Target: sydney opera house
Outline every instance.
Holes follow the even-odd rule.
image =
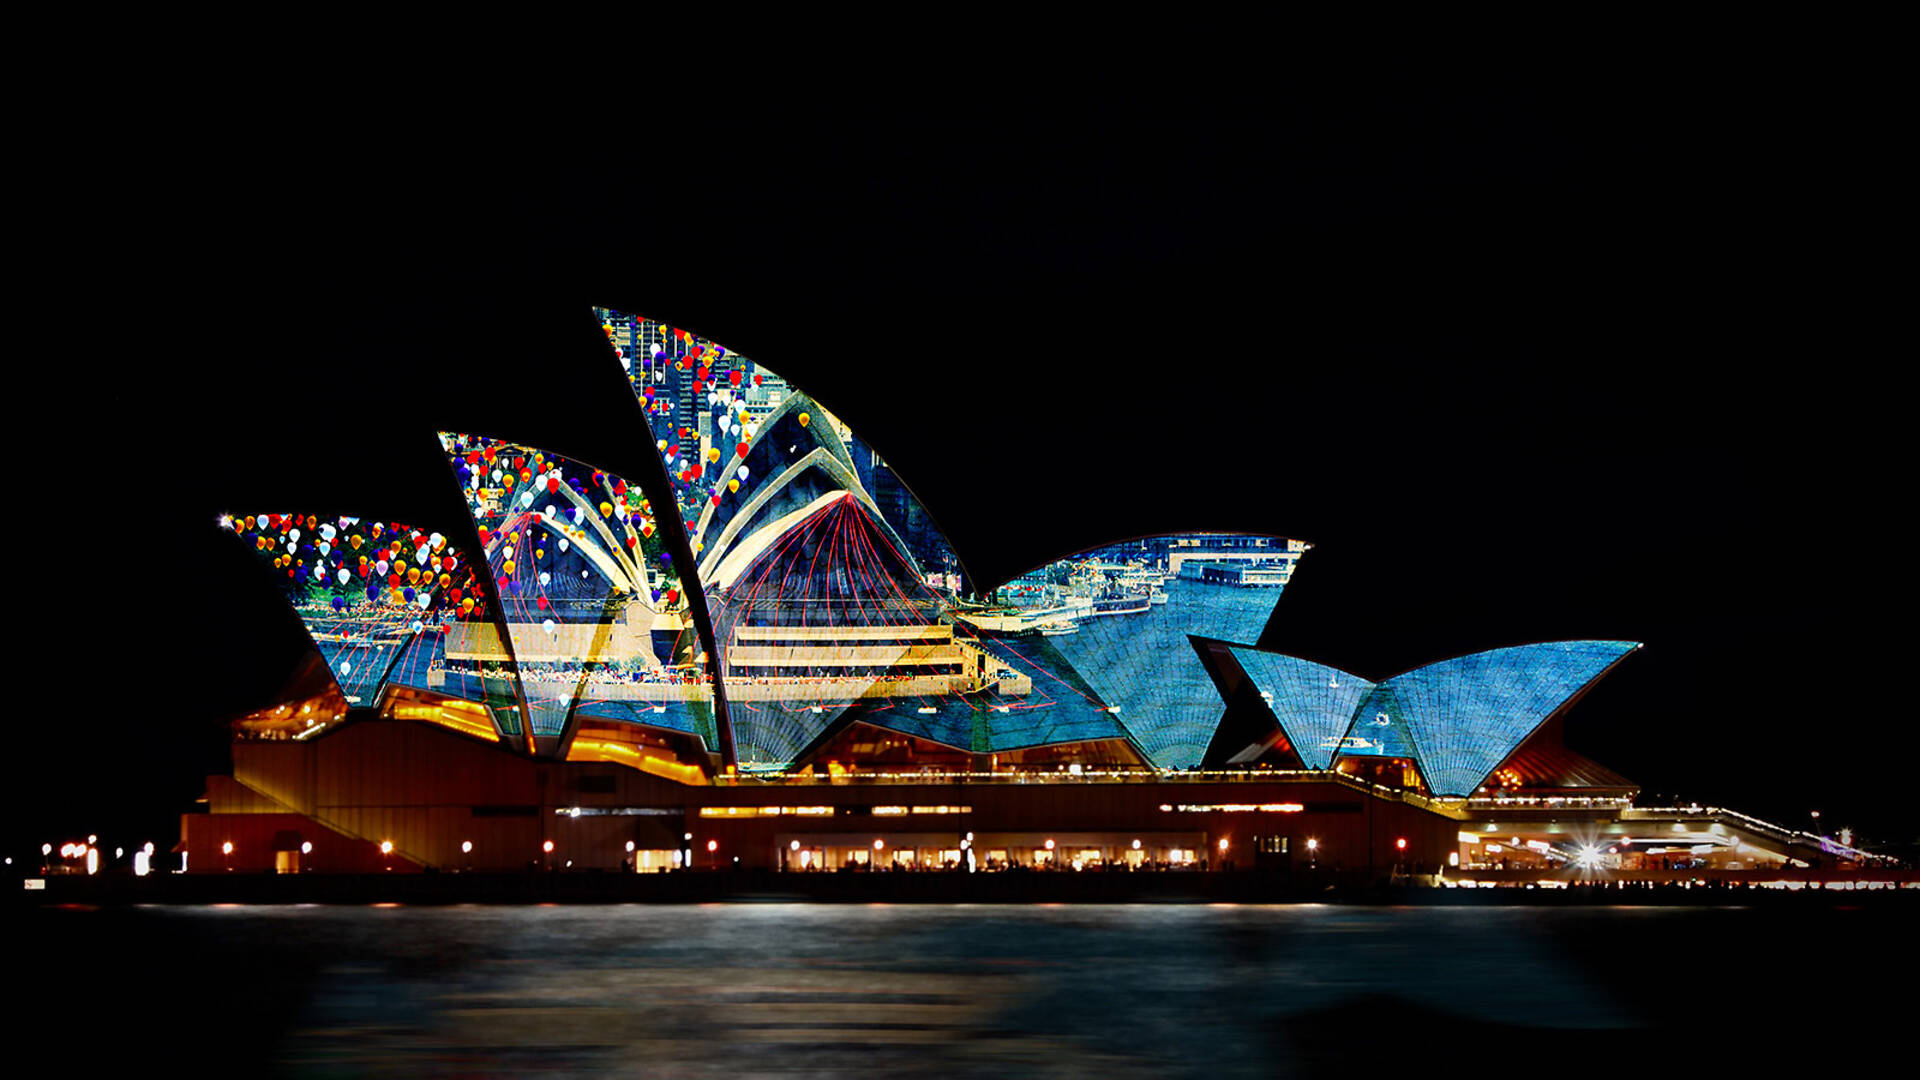
[[[650,432],[661,474],[626,478],[496,432],[435,432],[472,520],[419,526],[354,517],[355,507],[237,508],[221,524],[284,590],[316,650],[282,700],[233,722],[232,775],[211,776],[200,808],[183,816],[180,866],[195,872],[673,872],[740,868],[792,872],[1258,871],[1453,883],[1603,872],[1650,877],[1832,865],[1864,857],[1837,843],[1714,808],[1637,806],[1634,782],[1564,745],[1561,720],[1587,690],[1640,647],[1627,641],[1554,641],[1491,649],[1403,672],[1350,672],[1255,647],[1293,573],[1312,571],[1308,544],[1276,536],[1216,532],[1123,538],[998,582],[976,582],[902,478],[832,411],[765,367],[705,338],[644,318],[595,309]]]

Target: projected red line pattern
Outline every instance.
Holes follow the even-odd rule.
[[[724,595],[715,595],[717,634],[729,650],[741,645],[740,627],[762,625],[809,630],[841,628],[868,632],[859,638],[864,647],[885,643],[868,635],[874,630],[901,629],[897,643],[912,647],[925,627],[953,623],[943,599],[915,571],[913,561],[894,544],[854,495],[847,493],[816,510],[773,541]],[[789,664],[779,676],[745,675],[737,665],[729,665],[728,680],[744,686],[764,681],[795,686],[796,693],[770,706],[750,703],[748,694],[734,695],[730,707],[742,716],[743,741],[770,760],[787,760],[844,711],[862,703],[879,713],[906,702],[932,707],[965,702],[965,693],[932,691],[923,680],[909,693],[911,674],[886,671],[883,662],[863,674],[847,675],[849,664]],[[903,694],[882,698],[868,695],[882,681],[901,681]],[[787,723],[774,723],[772,714],[777,711]]]

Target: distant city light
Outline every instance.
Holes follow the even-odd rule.
[[[379,846],[380,851],[384,855],[390,855],[393,849],[393,843],[389,840],[383,840]]]

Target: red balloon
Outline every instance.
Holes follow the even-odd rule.
[[[737,446],[737,454],[742,457],[746,456],[750,448],[749,443],[742,441]]]
[[[551,476],[548,480],[547,488],[550,494],[556,494],[560,490],[561,484],[560,479]]]
[[[742,373],[737,370],[729,372],[729,381],[732,386],[739,386],[742,381]]]

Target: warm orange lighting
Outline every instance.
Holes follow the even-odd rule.
[[[1404,837],[1396,839],[1396,849],[1403,851],[1407,848],[1407,840]]]
[[[1229,849],[1229,840],[1223,836],[1218,842],[1218,847],[1221,852],[1224,853]]]
[[[885,846],[884,840],[877,838],[874,842],[873,846],[876,851],[883,850]]]
[[[1045,850],[1050,851],[1054,850],[1056,845],[1054,840],[1049,838],[1044,841],[1044,845]]]
[[[707,850],[711,853],[717,851],[717,840],[711,839],[707,843]]]
[[[683,763],[643,753],[636,746],[612,740],[576,739],[569,751],[567,761],[598,761],[620,764],[687,785],[705,785],[708,781],[705,773],[696,765]]]
[[[449,700],[432,703],[414,702],[396,703],[389,710],[389,715],[395,719],[416,720],[435,724],[457,732],[490,742],[497,741],[497,732],[483,706],[463,701]]]
[[[380,850],[383,855],[391,855],[393,848],[393,843],[389,840],[383,840],[380,845]]]
[[[233,844],[229,841],[223,843],[222,848],[223,855],[231,856],[233,849]]]
[[[551,839],[544,841],[542,849],[546,853],[551,853],[554,849],[554,843]]]

